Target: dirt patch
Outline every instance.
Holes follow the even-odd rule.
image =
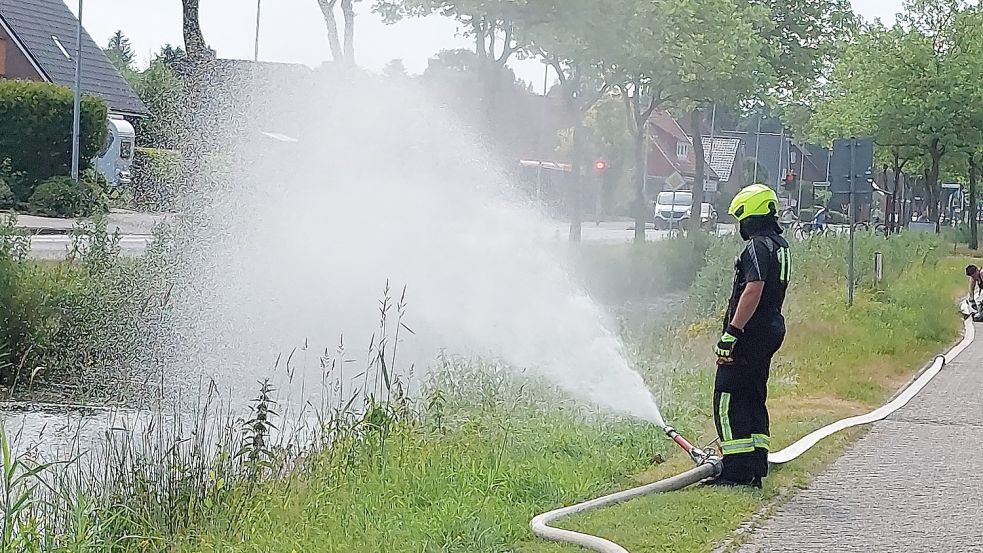
[[[783,396],[769,402],[769,412],[773,418],[785,418],[812,417],[828,415],[851,415],[866,412],[869,408],[861,402],[828,396],[799,397],[795,396]]]

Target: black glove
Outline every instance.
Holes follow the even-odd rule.
[[[733,362],[733,351],[737,343],[743,336],[744,332],[732,325],[728,325],[725,331],[722,335],[715,349],[715,352],[718,358],[718,364],[728,364]]]

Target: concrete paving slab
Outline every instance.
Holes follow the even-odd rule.
[[[748,543],[738,548],[739,553],[788,552],[983,552],[983,465],[978,444],[983,443],[983,340],[978,340],[931,382],[911,403],[887,420],[874,425],[871,431],[836,461],[809,487],[796,495],[750,536]]]

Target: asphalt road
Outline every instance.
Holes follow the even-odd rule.
[[[66,235],[40,235],[31,237],[31,257],[40,260],[64,260],[73,247],[73,237]],[[138,256],[143,252],[151,240],[151,235],[123,235],[120,240],[121,254],[125,256]]]
[[[585,222],[582,228],[582,238],[583,242],[613,244],[628,243],[634,240],[634,231],[631,223],[623,222],[603,222],[598,225],[592,222]],[[73,238],[68,235],[36,235],[31,238],[31,258],[43,260],[57,260],[64,259],[73,246]],[[122,234],[120,243],[121,251],[124,256],[136,256],[142,253],[151,240],[150,234]],[[679,231],[659,231],[652,229],[646,229],[646,238],[649,242],[668,239]],[[569,231],[568,225],[556,222],[551,238],[565,241]],[[734,232],[734,225],[718,225],[717,234],[728,234]]]

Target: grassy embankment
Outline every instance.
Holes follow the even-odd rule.
[[[366,416],[329,412],[325,439],[300,455],[266,447],[252,438],[244,449],[236,432],[225,433],[218,460],[205,459],[186,447],[155,447],[150,454],[107,455],[95,465],[120,467],[85,474],[100,481],[98,494],[58,486],[58,524],[48,529],[21,533],[20,551],[338,551],[519,551],[527,553],[565,550],[530,538],[526,524],[535,513],[676,472],[687,465],[653,427],[588,414],[536,384],[518,382],[504,372],[464,361],[449,361],[427,388],[422,402],[408,402],[383,378],[392,397],[384,404],[368,399]],[[865,236],[858,247],[862,280],[856,307],[845,308],[842,264],[843,240],[813,241],[796,249],[795,284],[788,303],[789,338],[772,372],[773,439],[781,446],[826,422],[879,405],[923,363],[957,336],[960,322],[951,302],[962,286],[961,265],[934,237],[908,236],[888,240]],[[805,483],[855,435],[850,433],[829,441],[789,467],[776,472],[762,492],[694,490],[643,499],[565,523],[567,527],[596,533],[623,543],[631,551],[706,551],[777,494]],[[668,417],[689,434],[710,441],[711,356],[708,352],[719,325],[719,310],[728,292],[733,257],[741,246],[730,239],[709,243],[708,262],[692,286],[685,314],[671,324],[632,329],[630,343],[640,365],[661,397]],[[5,517],[5,522],[23,529],[52,509],[39,504]],[[870,257],[875,248],[885,253],[886,280],[877,286],[870,282]],[[665,264],[650,252],[679,245],[649,245],[645,259]],[[656,456],[668,456],[668,463],[654,464]]]

